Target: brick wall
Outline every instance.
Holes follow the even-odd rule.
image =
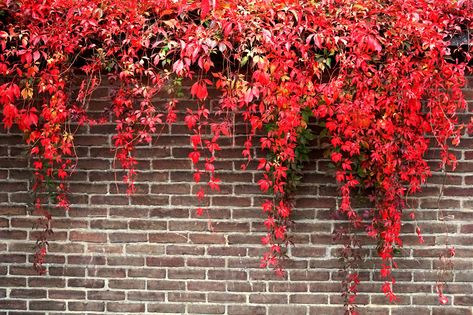
[[[29,161],[25,157],[20,134],[1,132],[0,137],[0,297],[0,314],[102,314],[106,313],[249,314],[343,314],[337,253],[340,246],[332,243],[332,233],[339,222],[332,217],[337,203],[337,189],[328,167],[315,142],[311,162],[305,167],[305,176],[298,193],[293,234],[296,246],[291,248],[286,278],[277,278],[272,272],[258,268],[263,249],[259,240],[265,231],[259,204],[263,198],[256,185],[259,175],[251,164],[248,171],[241,171],[241,149],[231,146],[232,139],[225,140],[216,166],[224,184],[220,193],[208,197],[205,201],[210,207],[207,217],[196,218],[195,214],[196,200],[193,195],[197,188],[192,182],[191,164],[187,157],[190,147],[186,127],[179,124],[164,130],[158,141],[137,151],[140,170],[137,183],[137,193],[130,198],[125,195],[120,172],[114,165],[111,143],[112,125],[83,128],[76,137],[79,166],[70,183],[72,206],[70,212],[54,211],[53,235],[47,260],[48,276],[36,276],[31,264],[37,231],[32,228],[36,219],[27,213],[26,202],[31,201]],[[473,315],[473,165],[472,138],[465,138],[455,153],[460,160],[457,171],[448,175],[439,204],[443,212],[439,212],[437,203],[443,177],[436,173],[423,192],[409,202],[416,209],[419,223],[423,230],[425,245],[418,244],[413,223],[407,220],[403,227],[405,244],[396,274],[399,303],[390,306],[380,291],[381,280],[376,269],[379,264],[372,242],[362,237],[367,257],[362,266],[359,302],[361,314],[444,314]],[[455,269],[448,279],[449,306],[439,306],[435,291],[439,254],[445,246],[446,230],[450,241],[456,248]],[[108,88],[103,86],[96,94],[90,109],[99,113],[107,102]],[[473,100],[473,77],[465,91],[468,99]],[[436,166],[435,153],[431,152],[432,166]],[[236,136],[237,147],[244,138]],[[468,115],[463,112],[462,119],[469,120]]]

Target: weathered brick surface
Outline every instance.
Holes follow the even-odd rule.
[[[203,202],[209,206],[208,216],[198,217],[194,213],[198,203],[193,194],[200,188],[192,182],[192,167],[187,155],[191,148],[186,127],[179,124],[163,130],[159,140],[137,150],[139,165],[136,195],[129,197],[124,194],[125,188],[120,181],[122,174],[115,166],[111,150],[113,125],[87,127],[76,138],[79,167],[71,178],[72,208],[66,213],[56,210],[47,265],[49,274],[41,277],[32,272],[33,247],[38,232],[33,229],[35,218],[28,213],[26,205],[31,200],[30,163],[22,153],[21,136],[12,131],[0,133],[0,289],[0,308],[2,314],[240,314],[244,315],[263,314],[343,314],[343,301],[340,296],[338,252],[342,244],[332,242],[332,233],[339,223],[333,215],[338,202],[336,185],[316,143],[296,199],[297,207],[294,212],[295,225],[292,233],[296,246],[290,249],[286,277],[278,278],[272,272],[259,268],[259,258],[263,251],[260,240],[265,231],[259,204],[264,198],[255,185],[260,176],[251,162],[247,171],[241,171],[240,148],[231,147],[232,140],[241,145],[245,138],[238,135],[233,139],[223,139],[216,166],[223,183],[221,191],[210,194]],[[409,203],[417,212],[418,223],[423,229],[425,244],[418,243],[414,225],[407,217],[403,229],[405,245],[398,263],[396,290],[399,297],[398,305],[390,305],[380,291],[382,280],[374,267],[380,265],[372,241],[365,237],[360,237],[366,248],[366,260],[361,264],[361,314],[473,315],[473,187],[473,138],[465,136],[461,145],[453,150],[459,161],[457,172],[449,173],[445,181],[442,174],[435,172],[421,194],[410,198]],[[447,238],[456,248],[455,267],[446,290],[450,303],[440,307],[436,298],[435,285],[440,254]],[[97,99],[89,106],[92,111],[101,111],[104,99]],[[435,171],[438,151],[433,150],[428,153]],[[469,78],[468,95],[473,97],[473,78]],[[109,95],[109,91],[103,87],[98,95]],[[253,154],[262,155],[255,145]],[[468,107],[473,110],[472,98]]]

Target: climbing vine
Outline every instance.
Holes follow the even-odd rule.
[[[198,106],[188,108],[183,120],[189,131],[193,151],[188,155],[194,166],[194,181],[208,184],[196,192],[196,205],[200,205],[209,190],[220,190],[220,181],[215,170],[220,138],[232,136],[235,116],[242,117],[248,126],[243,156],[251,161],[254,142],[267,152],[267,157],[258,159],[258,168],[264,172],[258,183],[261,191],[273,194],[262,205],[267,233],[261,240],[268,248],[261,261],[261,266],[274,268],[279,275],[284,273],[283,261],[290,241],[288,228],[294,203],[292,198],[314,134],[308,126],[315,124],[322,130],[318,136],[327,139],[326,154],[334,166],[341,199],[338,211],[352,224],[348,231],[363,230],[376,240],[378,255],[383,259],[379,271],[386,280],[381,289],[392,302],[397,298],[391,287],[395,281],[391,274],[396,265],[394,254],[402,245],[401,214],[406,208],[405,197],[418,191],[431,173],[424,154],[431,146],[440,148],[440,168],[455,168],[456,160],[448,148],[459,143],[463,126],[458,123],[456,115],[466,104],[461,90],[471,57],[471,45],[448,46],[451,40],[473,29],[472,3],[464,0],[266,1],[239,0],[215,1],[146,0],[142,1],[106,0],[96,1],[74,0],[9,0],[0,4],[0,72],[2,76],[0,101],[5,129],[16,127],[23,133],[33,159],[35,206],[45,233],[38,241],[35,266],[41,273],[51,221],[48,204],[68,209],[67,181],[76,166],[74,136],[78,126],[105,123],[109,117],[90,117],[87,111],[90,97],[105,77],[117,87],[105,112],[112,114],[117,133],[113,137],[117,160],[125,171],[123,179],[132,195],[137,174],[134,153],[137,144],[151,142],[164,126],[178,121],[177,97],[164,104],[159,101],[163,93],[179,90],[182,80],[191,80],[190,95]],[[354,313],[353,305],[359,280],[350,256],[357,241],[349,235],[343,258],[350,263],[348,277],[344,282],[348,313]],[[359,192],[368,197],[372,209],[363,217],[352,205],[352,197]],[[210,86],[220,92],[217,109],[211,111],[208,99]],[[206,208],[197,206],[197,214],[202,215]],[[445,299],[439,284],[439,299]]]

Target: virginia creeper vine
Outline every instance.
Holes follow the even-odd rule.
[[[251,148],[256,141],[269,155],[258,161],[263,174],[258,184],[262,191],[274,195],[262,204],[267,232],[262,241],[268,248],[260,265],[274,268],[280,275],[284,272],[282,261],[290,242],[288,227],[294,203],[291,197],[313,138],[309,125],[314,122],[323,129],[322,134],[328,141],[327,156],[336,167],[335,176],[340,188],[341,203],[338,210],[351,222],[351,230],[363,229],[376,240],[378,253],[382,259],[381,274],[386,280],[381,290],[394,302],[392,269],[397,267],[393,254],[401,245],[401,212],[406,208],[405,197],[418,191],[431,173],[424,154],[432,146],[440,148],[441,168],[455,167],[455,156],[449,153],[449,146],[459,144],[462,129],[455,114],[466,106],[461,90],[471,57],[471,46],[448,47],[450,39],[473,29],[472,2],[461,0],[269,1],[235,0],[222,1],[118,0],[87,1],[83,0],[9,0],[0,4],[0,73],[2,77],[0,103],[5,128],[17,127],[23,133],[33,159],[35,207],[46,235],[39,240],[35,265],[41,273],[51,218],[46,205],[51,202],[64,209],[68,209],[67,180],[76,167],[74,136],[78,126],[106,122],[109,117],[88,117],[89,98],[105,76],[116,88],[107,111],[117,125],[114,140],[116,157],[125,171],[123,179],[132,194],[136,176],[134,150],[141,143],[150,143],[165,125],[177,122],[176,98],[163,105],[159,101],[165,90],[172,90],[184,80],[193,82],[189,93],[198,106],[188,109],[183,120],[189,130],[192,152],[188,155],[194,166],[194,181],[208,184],[196,192],[198,206],[209,190],[220,190],[214,164],[218,156],[220,138],[232,136],[234,117],[242,117],[249,127],[242,155],[252,160]],[[366,220],[352,206],[351,198],[360,190],[373,204]],[[348,305],[353,303],[359,276],[352,272],[346,280]],[[210,111],[208,87],[220,91],[218,108]],[[350,238],[347,253],[357,242]],[[197,207],[200,216],[205,207]]]

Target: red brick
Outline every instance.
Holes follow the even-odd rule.
[[[186,194],[190,194],[191,190],[191,186],[188,184],[155,184],[151,186],[151,193],[154,194],[169,194],[173,195]],[[193,177],[189,177],[190,180]]]
[[[274,283],[270,283],[269,286],[269,291],[272,292],[307,292],[308,290],[308,284],[304,283],[298,283],[284,282],[280,283],[276,282]]]
[[[184,259],[181,257],[149,257],[147,258],[146,259],[146,265],[149,266],[170,267],[175,267],[184,266]]]
[[[48,236],[48,240],[51,241],[67,241],[67,232],[57,231],[52,234]],[[29,237],[29,239],[35,241],[42,237],[42,232],[38,231],[31,231]]]
[[[105,309],[105,303],[101,302],[93,302],[89,301],[85,302],[74,302],[70,301],[69,303],[68,301],[68,307],[70,311],[82,311],[99,312],[103,312]]]
[[[296,199],[296,204],[298,208],[334,208],[335,206],[335,200],[332,198],[319,198],[321,197],[315,198],[300,198]]]
[[[192,207],[197,205],[195,196],[183,196],[178,195],[174,196],[171,196],[171,205],[174,207],[180,207],[187,206]],[[209,206],[210,204],[210,198],[206,197],[204,197],[199,203],[199,205],[204,206]]]
[[[67,290],[49,290],[48,293],[48,297],[51,299],[66,300],[70,299],[77,300],[84,300],[86,295],[87,294],[83,291]]]
[[[430,313],[430,310],[426,307],[421,307],[423,306],[418,307],[414,307],[410,306],[412,307],[400,307],[397,309],[393,309],[392,312],[393,315],[411,315],[426,314]]]
[[[0,218],[0,228],[8,228],[10,227],[10,223],[8,219],[4,218]],[[11,226],[12,227],[14,227],[13,223]]]
[[[1,310],[16,309],[26,309],[26,306],[27,302],[22,300],[0,300],[0,308]]]
[[[126,244],[125,246],[125,250],[127,254],[143,254],[156,255],[160,255],[164,254],[166,248],[162,245],[150,244]]]
[[[46,290],[40,289],[12,289],[10,292],[10,298],[17,298],[38,299],[42,299],[46,298],[47,292]]]
[[[123,243],[142,242],[147,242],[148,240],[148,234],[144,233],[110,233],[109,236],[111,242],[114,243]]]
[[[28,286],[31,287],[65,287],[65,279],[61,278],[41,277],[30,277],[28,280]]]
[[[72,207],[68,212],[69,216],[74,217],[83,217],[87,218],[94,217],[106,217],[107,213],[106,209],[102,208],[92,208],[88,209],[80,208],[76,208]]]
[[[150,217],[154,217],[162,219],[165,218],[188,218],[189,216],[189,209],[182,209],[174,207],[172,209],[162,208],[155,208],[150,210]]]
[[[99,220],[94,220],[90,222],[90,227],[94,229],[110,229],[114,230],[121,229],[127,229],[128,225],[129,224],[125,221],[121,221],[106,219],[97,219]]]
[[[65,254],[73,253],[77,254],[80,253],[84,253],[86,247],[82,244],[70,244],[72,243],[65,244],[61,244],[57,242],[50,242],[48,247],[48,251],[51,253],[67,253]]]
[[[166,254],[169,255],[203,255],[205,251],[205,247],[189,246],[173,245],[169,245],[167,246],[166,247]]]
[[[190,241],[195,244],[225,244],[225,239],[224,235],[215,233],[211,233],[209,234],[190,234],[189,237]]]
[[[115,312],[124,313],[122,312],[131,313],[143,313],[145,310],[145,304],[135,303],[120,303],[114,302],[112,303],[107,303],[107,311],[110,312]]]
[[[248,223],[225,222],[223,222],[219,221],[221,222],[216,222],[212,223],[212,231],[217,232],[250,232],[250,224]]]
[[[187,160],[168,159],[170,160],[156,160],[152,162],[152,168],[155,170],[175,170],[182,169],[180,170],[190,169],[191,167],[191,161],[186,159]],[[175,137],[173,137],[175,142],[176,141],[182,141],[183,138],[186,143],[189,143],[189,138],[185,137],[181,138]],[[165,143],[160,142],[163,144]]]
[[[247,249],[245,248],[233,246],[226,246],[224,247],[209,247],[207,250],[209,255],[218,256],[246,256]]]
[[[107,240],[107,234],[103,233],[87,232],[71,231],[70,234],[69,239],[72,241],[80,241],[98,243],[105,243]]]
[[[82,267],[69,267],[65,266],[63,267],[50,267],[49,270],[49,275],[54,276],[60,276],[65,277],[63,276],[76,277],[84,277],[86,269]]]
[[[74,139],[74,143],[79,146],[86,146],[95,145],[99,146],[110,143],[109,142],[109,138],[108,136],[89,135],[85,136],[75,136]]]
[[[231,315],[245,315],[249,314],[256,315],[265,315],[266,313],[266,308],[263,306],[257,306],[235,305],[231,305],[229,306],[228,307],[228,314]]]
[[[121,256],[123,257],[108,257],[107,259],[108,265],[113,266],[144,266],[145,261],[144,258],[140,257],[125,257]]]
[[[94,288],[104,288],[105,284],[105,281],[101,279],[82,279],[78,278],[80,279],[68,279],[68,286],[71,287]]]
[[[468,308],[452,307],[444,306],[446,307],[436,307],[432,308],[432,315],[471,315],[471,309],[469,306]]]
[[[0,206],[0,216],[9,216],[7,217],[18,215],[25,215],[26,213],[26,207],[16,207],[4,206]]]
[[[168,270],[168,278],[171,279],[188,279],[186,280],[193,279],[205,279],[205,270],[199,270],[179,269],[173,269],[175,268]]]
[[[55,301],[50,300],[46,301],[31,301],[29,304],[29,308],[32,310],[44,310],[61,311],[65,311],[66,309],[66,303],[61,301]]]
[[[227,196],[225,197],[213,197],[212,201],[212,205],[214,206],[221,207],[247,207],[251,206],[251,199],[244,197],[233,197]]]
[[[167,313],[172,313],[183,314],[185,311],[185,305],[181,304],[182,303],[177,304],[173,304],[167,303],[166,304],[162,303],[157,303],[159,304],[148,304],[148,311],[151,312],[160,313],[158,314]]]
[[[258,236],[258,235],[238,234],[230,234],[232,235],[228,235],[228,244],[236,245],[247,244],[260,245],[261,243],[261,237],[264,235]]]
[[[164,232],[160,233],[155,233],[149,234],[149,242],[156,243],[187,243],[188,237],[187,238],[187,233],[169,232]]]
[[[180,292],[169,292],[168,295],[168,300],[171,302],[205,302],[206,298],[205,299],[205,294],[201,293]]]
[[[106,261],[106,258],[102,256],[68,256],[67,260],[68,264],[89,265],[105,265]]]
[[[145,287],[145,281],[143,280],[129,279],[118,280],[114,280],[110,279],[108,283],[109,283],[109,288],[112,289],[122,289],[126,290],[133,289],[144,289]]]
[[[303,315],[307,314],[307,307],[303,306],[269,306],[269,308],[268,313],[276,315],[285,315],[289,314],[294,315]]]
[[[156,281],[150,280],[147,283],[147,289],[149,290],[170,291],[184,291],[186,285],[184,281],[178,281],[158,280]]]
[[[188,309],[188,313],[189,312],[193,314],[224,314],[225,312],[225,306],[221,305],[201,305],[195,304],[193,305],[189,305]]]
[[[134,205],[147,205],[145,206],[154,205],[168,205],[169,203],[169,199],[171,199],[167,196],[163,196],[149,195],[150,194],[144,195],[136,195],[136,194],[131,196],[131,203]]]
[[[108,186],[106,184],[88,183],[71,183],[70,186],[70,190],[74,192],[75,193],[98,194],[106,194],[108,190]]]
[[[154,278],[152,279],[161,278],[165,278],[166,274],[166,270],[165,270],[161,268],[158,269],[154,268],[133,268],[128,270],[128,277],[134,278],[135,277]]]
[[[256,294],[252,294],[249,296],[249,300],[251,304],[286,304],[288,303],[288,299],[287,295],[281,294],[270,294],[258,293]]]
[[[127,296],[128,300],[133,301],[149,301],[153,302],[160,301],[164,301],[165,299],[165,295],[163,292],[159,292],[139,291],[131,291],[127,293]]]
[[[209,270],[208,273],[208,277],[209,279],[218,280],[247,280],[248,274],[247,276],[247,272],[243,271],[234,270],[230,270],[224,269],[226,270]]]
[[[0,239],[4,240],[4,239],[23,240],[27,238],[27,233],[26,231],[16,230],[4,230],[0,231]]]
[[[216,281],[211,281],[205,280],[207,281],[189,281],[187,287],[189,291],[201,291],[205,292],[212,291],[225,291],[226,284],[224,282]]]
[[[473,296],[471,295],[467,295],[469,296],[455,296],[455,300],[454,301],[455,305],[466,306],[473,306]]]
[[[322,257],[326,255],[326,248],[316,247],[295,247],[291,249],[291,252],[294,257],[313,257],[311,258],[318,257]]]
[[[185,221],[181,220],[177,221],[171,220],[169,221],[168,222],[169,226],[169,230],[174,231],[208,231],[209,227],[208,223],[207,221],[197,220]]]
[[[129,225],[130,229],[141,230],[165,230],[167,225],[168,224],[164,221],[156,221],[148,219],[146,220],[130,220]]]
[[[240,257],[238,258],[231,258],[227,259],[227,264],[228,268],[260,268],[261,264],[261,260],[259,257],[251,258],[244,257],[244,258]]]
[[[230,292],[262,292],[266,291],[266,286],[264,283],[260,283],[253,281],[249,282],[231,281],[226,281],[227,285],[227,290]]]
[[[94,276],[94,277],[115,278],[125,278],[126,276],[126,269],[122,268],[108,268],[101,267],[97,268],[92,268],[88,270],[88,275]]]
[[[129,203],[129,198],[125,196],[102,195],[93,195],[95,196],[90,196],[90,203],[93,204],[98,204],[117,205],[128,205]]]
[[[122,291],[112,291],[108,290],[106,291],[87,291],[87,299],[90,300],[124,300],[125,298],[125,293]]]
[[[37,272],[30,266],[10,266],[9,273],[11,275],[37,275]]]

